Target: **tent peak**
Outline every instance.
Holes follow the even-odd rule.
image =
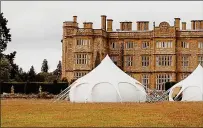
[[[108,54],[107,54],[105,58],[110,58]]]
[[[199,63],[197,67],[199,67],[203,68],[203,66]]]
[[[110,61],[108,60],[112,61],[108,54],[107,54],[103,60],[102,59],[103,62],[107,60]]]

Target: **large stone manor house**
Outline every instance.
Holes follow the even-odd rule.
[[[186,77],[196,68],[199,63],[203,66],[203,20],[191,20],[191,29],[187,29],[187,26],[186,22],[181,22],[181,18],[175,18],[173,26],[166,22],[161,22],[158,26],[153,23],[153,29],[149,31],[149,21],[136,21],[130,22],[128,21],[120,22],[120,28],[113,31],[113,19],[108,19],[105,15],[101,15],[101,29],[94,29],[92,22],[83,22],[83,28],[79,28],[77,20],[77,16],[73,16],[73,21],[67,21],[63,22],[62,56],[62,78],[66,78],[70,81],[78,79],[89,72],[94,69],[98,60],[100,61],[108,54],[116,65],[129,75],[135,78],[147,87],[147,88],[161,90],[165,90],[164,82],[173,81],[178,82]],[[132,28],[132,24],[136,23],[136,28]]]

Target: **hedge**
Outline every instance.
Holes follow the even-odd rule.
[[[16,93],[31,94],[31,93],[34,94],[38,94],[39,92],[39,88],[41,85],[42,91],[43,92],[47,92],[51,94],[58,94],[63,90],[68,87],[68,83],[64,82],[56,83],[37,82],[2,82],[4,83],[0,83],[1,89],[1,95],[4,91],[5,93],[9,93],[11,92],[11,88],[13,85],[14,89],[15,94]]]

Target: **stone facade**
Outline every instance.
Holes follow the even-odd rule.
[[[95,68],[95,63],[97,59],[100,61],[108,54],[117,65],[119,67],[127,73],[145,85],[152,89],[155,88],[159,90],[165,89],[157,85],[162,86],[165,81],[174,81],[178,82],[192,72],[196,68],[199,63],[203,64],[203,43],[203,20],[192,20],[191,30],[186,29],[186,22],[182,22],[182,30],[180,27],[180,18],[175,18],[174,25],[170,26],[168,22],[162,22],[157,26],[154,25],[153,30],[149,30],[149,21],[137,21],[137,30],[132,30],[132,22],[127,21],[123,22],[120,22],[120,29],[113,31],[113,19],[106,19],[106,15],[101,15],[101,29],[93,29],[93,22],[84,22],[84,27],[79,29],[76,16],[73,17],[73,21],[67,21],[63,23],[62,57],[62,78],[66,77],[69,81],[74,80],[86,74]]]

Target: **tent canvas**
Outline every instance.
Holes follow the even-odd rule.
[[[115,65],[108,55],[107,55],[96,68],[84,76],[75,81],[71,86],[69,91],[69,97],[71,102],[145,102],[146,100],[146,93],[143,85],[138,81],[125,73],[119,68]]]
[[[181,101],[203,101],[203,67],[199,64],[195,70],[186,78],[173,86],[170,90],[169,97],[169,101],[174,101],[174,99],[175,99],[181,95],[182,95],[182,97]],[[179,88],[181,88],[179,92],[174,92]],[[174,97],[173,98],[174,93],[176,93],[178,94]]]

